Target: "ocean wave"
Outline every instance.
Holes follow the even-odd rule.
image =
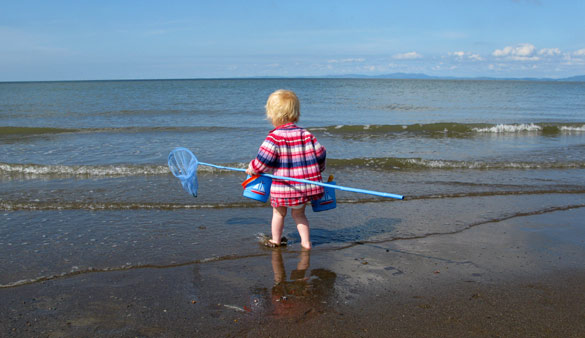
[[[579,132],[585,132],[585,124],[576,123],[572,124],[559,124],[541,123],[539,124],[532,123],[528,124],[498,124],[494,126],[481,128],[473,128],[472,131],[479,133],[513,134],[520,134],[525,133],[532,134],[536,133],[548,135],[553,134]]]
[[[333,168],[362,167],[375,170],[403,170],[454,169],[486,170],[509,169],[568,169],[585,168],[585,162],[496,162],[439,160],[415,158],[399,158],[388,157],[384,158],[368,158],[346,159],[332,159],[327,161],[328,167]]]
[[[585,132],[585,124],[580,127],[576,126],[561,126],[560,129],[562,131],[566,131],[571,132],[575,131],[580,132]]]
[[[57,177],[109,177],[132,176],[171,175],[171,172],[167,165],[155,165],[157,164],[145,165],[115,164],[116,165],[53,165],[31,164],[0,163],[0,175],[4,175],[9,177],[28,178]],[[206,166],[198,166],[198,172],[207,173],[230,172],[229,170],[219,169]],[[226,166],[241,168],[246,168],[248,164],[242,163],[228,164]]]
[[[104,128],[62,128],[40,127],[3,126],[0,126],[0,137],[5,136],[28,136],[65,133],[81,133],[85,134],[92,133],[138,133],[161,132],[191,133],[194,132],[221,132],[233,130],[237,130],[250,129],[250,128],[223,127],[219,126],[166,126],[144,127],[137,126],[131,127],[122,127],[116,128],[112,127]]]
[[[9,136],[16,135],[14,136],[33,135],[52,134],[65,133],[78,132],[80,129],[55,128],[45,127],[29,127],[7,126],[0,126],[0,136]]]
[[[29,164],[20,164],[0,163],[0,175],[33,177],[54,176],[97,177],[116,176],[160,175],[163,174],[170,174],[168,167],[161,165],[105,165],[101,166],[81,165],[51,165]]]
[[[344,137],[394,136],[401,136],[408,134],[434,136],[443,136],[468,137],[479,134],[492,133],[533,133],[550,134],[574,132],[585,132],[585,123],[528,123],[506,124],[467,123],[446,123],[412,124],[378,125],[367,124],[365,125],[340,125],[308,128],[312,131],[321,132],[333,136],[338,135]]]
[[[542,131],[543,127],[532,123],[530,124],[514,124],[510,125],[504,124],[499,124],[495,126],[483,128],[474,128],[471,130],[481,133],[489,132],[494,133],[509,133],[524,132],[526,131],[531,132],[538,131]]]
[[[408,134],[428,136],[438,136],[467,137],[479,134],[492,133],[513,133],[517,134],[524,133],[534,133],[549,134],[564,133],[585,132],[585,122],[575,123],[523,123],[513,124],[457,123],[443,122],[445,123],[383,125],[377,124],[351,125],[318,126],[308,127],[310,131],[323,133],[333,136],[338,135],[344,137],[395,136],[399,137]],[[243,130],[256,130],[264,132],[264,128],[212,126],[145,126],[93,128],[64,128],[9,126],[0,126],[0,137],[28,136],[67,133],[147,133],[166,132],[183,133],[206,132],[221,132]]]
[[[431,159],[383,157],[377,158],[327,159],[327,168],[341,170],[351,168],[387,171],[400,170],[451,170],[455,169],[464,170],[509,170],[518,169],[522,170],[533,169],[585,169],[585,161],[561,162],[505,162],[437,160]],[[78,177],[82,178],[97,177],[151,176],[156,175],[172,175],[166,164],[136,165],[125,164],[107,165],[56,165],[0,163],[0,176],[29,179],[50,177]],[[208,166],[199,165],[197,171],[202,174],[217,174],[234,173],[230,170],[213,168]],[[247,163],[233,163],[221,164],[222,166],[241,169],[246,169]]]
[[[309,128],[309,130],[322,131],[333,134],[375,134],[398,133],[442,133],[447,132],[466,133],[471,131],[474,126],[486,126],[482,124],[473,125],[456,123],[432,123],[430,124],[412,124],[380,125],[376,124],[356,125],[340,125]]]
[[[409,104],[398,104],[394,103],[396,104],[391,104],[379,107],[379,108],[383,110],[396,111],[429,111],[437,109],[436,107],[425,106],[421,106]]]

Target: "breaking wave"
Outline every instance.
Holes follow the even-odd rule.
[[[54,176],[96,177],[119,176],[156,175],[169,174],[170,172],[167,166],[159,165],[103,165],[99,166],[83,165],[51,165],[29,164],[18,164],[0,163],[0,175],[33,177]]]
[[[540,169],[585,169],[585,161],[559,162],[505,162],[437,160],[429,159],[384,157],[378,158],[328,159],[327,164],[328,168],[337,169],[356,168],[374,170],[450,170],[454,169],[463,170],[489,170]],[[166,164],[136,165],[126,164],[104,165],[56,165],[0,163],[0,176],[12,178],[74,177],[86,178],[93,177],[114,177],[135,176],[172,175]],[[209,173],[220,174],[234,172],[229,170],[213,168],[208,166],[200,165],[197,170],[203,174]],[[241,169],[245,169],[248,163],[229,163],[220,165]]]
[[[35,135],[50,134],[67,133],[76,132],[80,130],[78,129],[54,128],[44,127],[0,127],[0,136],[9,136],[13,135],[18,136]]]
[[[577,132],[585,132],[585,123],[540,123],[498,124],[472,123],[470,124],[456,123],[444,123],[417,124],[403,125],[342,125],[308,128],[316,132],[323,132],[330,135],[351,136],[393,136],[391,135],[401,136],[405,134],[426,135],[435,135],[460,137],[469,136],[486,133],[511,133],[515,134],[528,133],[553,134]]]
[[[512,133],[516,134],[527,133],[553,134],[564,133],[578,133],[585,132],[585,122],[571,123],[521,123],[515,124],[455,123],[443,122],[441,123],[417,124],[401,125],[403,124],[387,125],[370,124],[364,125],[354,125],[316,126],[307,128],[315,132],[323,132],[330,135],[351,136],[403,136],[404,134],[453,136],[460,137],[489,133]],[[215,132],[245,130],[261,130],[265,132],[264,128],[210,126],[206,127],[198,126],[177,126],[137,127],[103,128],[61,128],[39,127],[0,126],[0,137],[28,136],[67,133],[141,133],[164,132],[189,133],[194,132]]]
[[[0,126],[0,137],[5,136],[28,136],[67,133],[134,133],[165,132],[190,133],[191,132],[217,132],[240,129],[244,128],[210,126],[209,127],[195,126],[169,126],[147,127],[131,127],[109,128],[62,128],[40,127],[3,126]]]
[[[386,158],[370,158],[348,159],[332,159],[327,162],[329,167],[341,168],[348,167],[364,167],[368,169],[379,170],[417,170],[440,169],[464,169],[483,170],[506,169],[570,169],[585,168],[585,162],[502,162],[468,161],[436,160],[429,159],[413,158],[396,158],[388,157]]]

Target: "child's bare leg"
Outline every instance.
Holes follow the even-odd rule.
[[[302,208],[298,209],[292,209],[291,214],[293,218],[297,225],[297,229],[301,238],[301,246],[306,249],[311,249],[312,246],[310,240],[310,231],[308,219],[305,215],[305,210],[306,206],[305,204]]]
[[[309,268],[310,264],[310,251],[304,250],[302,250],[299,256],[299,261],[297,265],[297,270],[306,270]]]
[[[275,244],[280,245],[284,226],[284,219],[287,213],[287,207],[277,207],[273,209],[273,214],[271,227],[272,235],[272,243]]]

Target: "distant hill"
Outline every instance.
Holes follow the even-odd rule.
[[[354,74],[336,75],[328,76],[326,77],[339,78],[371,78],[394,79],[441,79],[441,77],[437,77],[431,76],[421,73],[394,73],[390,74],[374,75]]]
[[[575,76],[566,78],[558,81],[572,81],[581,82],[585,82],[585,75],[580,75],[582,76]]]
[[[321,76],[327,78],[359,78],[382,79],[438,79],[447,80],[451,79],[462,80],[493,80],[528,81],[538,81],[561,82],[567,81],[568,82],[585,82],[585,75],[575,76],[564,78],[555,79],[551,78],[506,78],[484,77],[454,77],[436,76],[432,76],[421,73],[390,73],[392,74],[373,75],[355,74],[333,75]]]

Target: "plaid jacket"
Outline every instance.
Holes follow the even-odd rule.
[[[321,182],[322,180],[321,172],[325,170],[326,150],[308,130],[299,127],[292,123],[289,123],[278,127],[270,132],[260,147],[257,157],[251,161],[250,166],[256,173],[271,173],[275,175]],[[294,206],[306,203],[311,200],[320,198],[323,194],[323,187],[304,183],[273,179],[270,193],[272,207],[287,206]]]

